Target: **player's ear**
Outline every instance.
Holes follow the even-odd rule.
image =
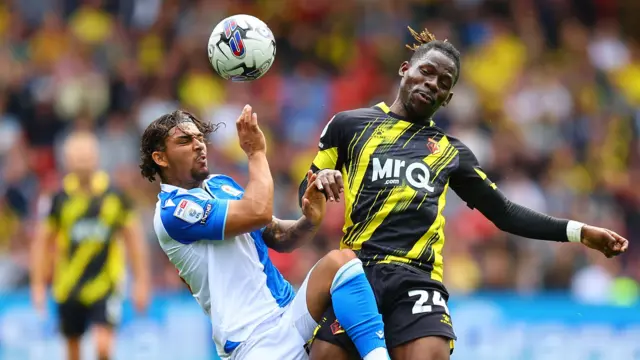
[[[446,100],[442,103],[442,107],[446,107],[451,100],[454,94],[453,92],[450,92],[448,95]]]
[[[399,76],[403,77],[408,70],[410,65],[408,61],[404,61],[401,65],[398,72]]]
[[[166,157],[166,153],[161,151],[154,151],[152,154],[152,158],[157,165],[161,167],[166,167],[168,166],[168,162]]]

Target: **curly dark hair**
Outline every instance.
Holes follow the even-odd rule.
[[[160,166],[153,160],[152,154],[156,151],[164,151],[166,148],[166,139],[171,129],[183,123],[191,122],[196,125],[199,131],[206,137],[218,128],[218,126],[201,120],[185,110],[178,110],[161,116],[150,124],[145,130],[142,136],[140,151],[141,156],[139,165],[142,176],[152,182],[155,180],[157,174],[162,180],[161,170]]]
[[[437,38],[426,29],[419,33],[414,30],[410,27],[408,27],[411,34],[418,44],[407,44],[406,47],[414,52],[410,60],[411,63],[416,59],[421,57],[429,51],[433,49],[440,51],[454,61],[457,72],[454,80],[454,84],[458,81],[461,66],[460,61],[460,53],[446,38],[444,41],[435,39]]]

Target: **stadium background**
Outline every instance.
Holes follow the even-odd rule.
[[[227,124],[211,136],[211,168],[246,182],[246,165],[232,125],[245,102],[252,104],[269,139],[269,158],[276,185],[276,215],[282,218],[297,218],[297,184],[313,157],[321,129],[334,112],[394,100],[399,63],[410,55],[403,45],[411,40],[405,26],[427,27],[439,38],[447,38],[462,51],[462,75],[451,106],[437,114],[436,122],[465,141],[503,191],[515,201],[541,211],[615,229],[631,241],[630,253],[612,261],[573,245],[524,240],[503,234],[451,194],[446,212],[445,281],[452,295],[453,320],[460,338],[453,359],[640,359],[640,308],[638,302],[640,215],[640,25],[638,0],[453,0],[449,1],[407,0],[205,0],[201,1],[151,0],[11,0],[0,2],[0,359],[62,359],[53,317],[39,318],[28,304],[28,250],[35,222],[41,217],[61,177],[60,143],[72,129],[92,129],[100,139],[104,167],[135,200],[147,232],[147,243],[152,255],[154,300],[147,315],[134,315],[127,304],[115,359],[214,359],[207,320],[187,293],[157,244],[150,224],[158,187],[141,178],[137,167],[139,135],[146,125],[160,114],[182,106],[209,120]],[[249,13],[266,21],[278,39],[276,63],[267,75],[255,83],[237,84],[222,81],[208,65],[205,46],[210,30],[220,19],[235,13]],[[299,284],[312,263],[339,243],[343,204],[333,205],[315,242],[289,255],[273,254],[273,260],[291,282]]]

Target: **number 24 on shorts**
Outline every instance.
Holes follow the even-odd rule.
[[[407,293],[409,297],[419,297],[416,301],[412,309],[412,314],[417,314],[429,312],[433,310],[432,305],[443,307],[447,315],[449,315],[449,311],[446,302],[438,291],[434,290],[430,292],[426,290],[412,290]],[[428,305],[431,292],[431,304]]]

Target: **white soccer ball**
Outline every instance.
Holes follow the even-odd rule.
[[[271,31],[265,23],[256,17],[242,14],[231,16],[219,22],[213,30],[208,43],[208,55],[210,62],[217,73],[225,79],[235,81],[250,81],[258,79],[268,71],[274,62],[276,51],[275,39]]]

